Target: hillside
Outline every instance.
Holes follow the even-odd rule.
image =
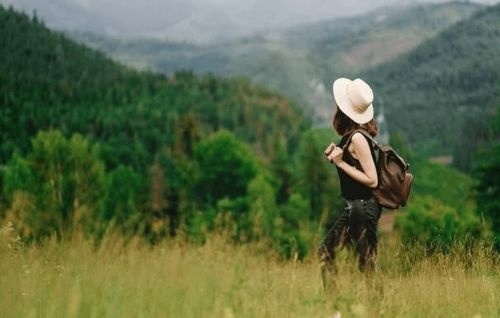
[[[30,147],[30,140],[38,131],[46,129],[59,129],[66,135],[79,133],[101,143],[106,162],[112,166],[119,163],[130,164],[142,170],[151,162],[155,154],[166,146],[173,146],[176,141],[176,132],[190,121],[200,136],[205,136],[218,129],[225,128],[233,132],[238,138],[251,144],[264,157],[269,155],[277,138],[292,147],[298,143],[299,131],[308,124],[298,109],[285,98],[253,84],[244,79],[224,80],[208,75],[198,77],[188,72],[175,73],[169,77],[149,72],[136,71],[114,62],[99,52],[73,42],[61,34],[50,31],[39,20],[0,7],[0,53],[2,60],[0,67],[0,162],[5,163],[17,148],[22,154]]]
[[[479,12],[468,19],[444,31],[437,36],[425,42],[409,53],[366,73],[367,78],[374,86],[377,96],[378,105],[383,105],[391,131],[399,131],[418,152],[429,155],[454,155],[454,165],[465,170],[469,170],[475,151],[489,144],[488,122],[496,106],[500,104],[500,25],[500,4]]]
[[[291,193],[292,181],[288,157],[297,153],[303,132],[311,125],[308,120],[290,100],[244,79],[220,79],[210,75],[197,76],[190,72],[177,72],[169,76],[145,71],[140,72],[118,64],[97,51],[71,41],[62,34],[51,31],[36,19],[0,6],[0,54],[3,59],[0,68],[0,222],[11,222],[24,238],[36,240],[52,233],[70,233],[74,226],[84,227],[87,232],[99,237],[109,225],[118,227],[122,233],[139,233],[151,240],[174,234],[179,225],[189,229],[194,237],[213,220],[219,199],[224,199],[225,208],[244,215],[241,220],[251,219],[254,199],[247,198],[247,188],[256,189],[251,195],[278,193],[280,203],[286,204]],[[290,229],[286,237],[297,237],[297,229]],[[300,213],[310,213],[305,208]]]
[[[271,32],[228,42],[209,45],[196,45],[188,43],[147,40],[142,39],[130,40],[103,37],[93,34],[69,34],[75,39],[106,52],[118,60],[140,68],[149,68],[168,74],[180,69],[190,69],[197,73],[211,72],[219,75],[232,76],[245,75],[255,81],[290,97],[300,105],[304,105],[317,124],[325,124],[331,114],[331,104],[330,87],[332,79],[339,76],[346,76],[377,65],[411,49],[450,25],[467,17],[481,6],[468,3],[446,3],[411,6],[399,6],[381,9],[366,15],[311,24],[293,28],[288,30]]]
[[[380,9],[367,16],[359,17],[346,22],[353,28],[351,32],[340,30],[336,32],[331,32],[321,24],[310,30],[306,29],[304,34],[319,33],[318,39],[314,42],[313,51],[317,53],[317,63],[324,72],[324,78],[325,84],[331,84],[331,78],[330,73],[341,73],[354,74],[358,71],[376,66],[414,48],[420,43],[448,27],[468,17],[481,7],[477,4],[458,2],[420,5],[408,7],[391,7]],[[370,21],[366,27],[352,27],[354,25],[361,25],[365,23],[358,21]]]

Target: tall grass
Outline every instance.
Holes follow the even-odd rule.
[[[152,247],[136,239],[126,242],[119,236],[110,234],[99,244],[78,235],[64,241],[50,239],[39,245],[22,245],[9,228],[4,226],[0,232],[0,312],[2,317],[270,317],[331,317],[337,310],[345,317],[499,317],[500,273],[497,260],[487,247],[477,247],[470,250],[458,246],[449,254],[427,256],[400,248],[397,239],[384,237],[380,243],[379,267],[371,279],[358,272],[354,258],[348,250],[342,250],[337,261],[339,273],[335,277],[335,288],[324,291],[318,261],[312,256],[303,260],[282,260],[270,252],[264,254],[258,243],[250,245],[233,245],[219,235],[211,235],[203,245],[188,244],[185,239],[167,240]]]

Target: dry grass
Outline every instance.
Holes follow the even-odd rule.
[[[337,309],[345,317],[500,317],[500,272],[487,248],[478,248],[469,254],[459,248],[449,255],[420,258],[399,249],[395,240],[385,238],[381,244],[380,267],[372,279],[368,279],[358,272],[351,254],[347,250],[341,253],[338,261],[339,273],[336,277],[336,289],[326,292],[322,288],[318,261],[314,259],[281,261],[276,257],[259,252],[259,245],[236,246],[226,243],[222,237],[212,236],[204,246],[195,246],[184,243],[182,239],[170,240],[151,248],[137,240],[125,244],[119,237],[111,235],[96,249],[91,241],[77,236],[67,242],[48,241],[41,245],[20,247],[4,226],[0,240],[0,311],[2,317],[320,317],[331,317]]]

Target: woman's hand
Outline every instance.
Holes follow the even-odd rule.
[[[343,151],[341,147],[335,147],[334,149],[327,158],[331,163],[335,163],[337,165],[343,161],[342,159],[343,155]]]
[[[325,156],[327,156],[328,157],[333,149],[336,147],[335,143],[330,143],[325,150]]]

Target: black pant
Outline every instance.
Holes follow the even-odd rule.
[[[351,243],[355,246],[358,256],[360,270],[365,271],[369,271],[373,270],[377,251],[377,244],[378,240],[377,231],[377,226],[382,208],[373,197],[367,200],[359,199],[349,201],[345,200],[345,205],[343,211],[332,227],[330,228],[321,245],[318,251],[319,256],[321,259],[323,268],[331,272],[337,249]]]

